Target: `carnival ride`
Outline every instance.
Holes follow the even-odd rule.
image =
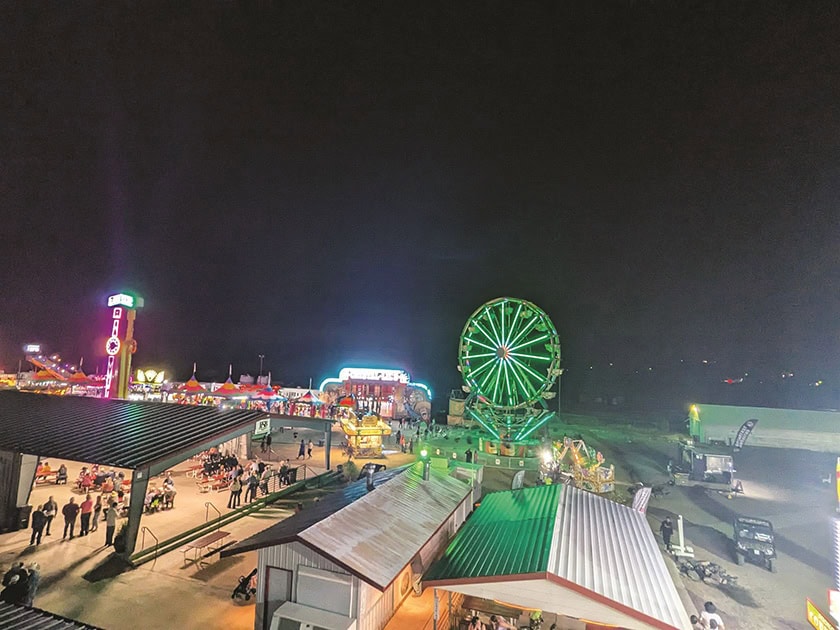
[[[545,454],[541,472],[544,481],[573,483],[576,487],[596,493],[605,493],[615,491],[615,470],[613,465],[603,466],[604,458],[601,452],[587,446],[583,439],[573,439],[565,436],[562,441],[556,441],[552,444],[551,451]]]
[[[466,393],[465,414],[477,422],[497,441],[516,442],[524,440],[556,414],[549,410],[546,402],[556,395],[551,389],[562,371],[560,367],[560,346],[558,334],[548,315],[533,303],[518,298],[502,297],[483,304],[468,318],[460,338],[458,368],[464,380],[463,388]]]
[[[391,426],[376,414],[368,413],[359,418],[351,408],[341,407],[337,416],[347,441],[348,455],[366,457],[380,457],[382,453],[383,438],[392,432]]]

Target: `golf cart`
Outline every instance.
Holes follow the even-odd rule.
[[[735,559],[737,564],[742,565],[746,561],[763,565],[771,572],[776,572],[776,551],[774,541],[773,525],[768,521],[763,519],[748,517],[737,517],[734,522]]]
[[[743,492],[742,484],[735,479],[735,471],[731,447],[680,442],[677,461],[673,471],[673,484],[683,486],[691,486],[700,485],[714,489],[726,491]]]

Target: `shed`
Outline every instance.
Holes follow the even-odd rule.
[[[255,629],[268,628],[273,614],[285,602],[342,615],[356,623],[356,630],[380,630],[413,588],[423,571],[445,547],[472,509],[472,488],[470,484],[450,476],[444,471],[431,470],[427,480],[423,480],[423,463],[418,462],[407,467],[386,470],[373,475],[374,490],[368,491],[365,480],[359,481],[268,529],[222,552],[222,557],[258,549],[258,580],[262,587],[258,592]]]

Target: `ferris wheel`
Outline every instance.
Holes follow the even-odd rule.
[[[550,391],[560,373],[560,346],[558,334],[548,315],[533,303],[517,298],[503,297],[489,301],[477,309],[468,319],[461,334],[459,350],[459,366],[468,394],[468,413],[498,438],[522,439],[535,428],[548,420],[554,413],[548,413],[545,401],[555,395]]]

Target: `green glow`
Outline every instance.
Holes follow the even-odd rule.
[[[519,317],[522,307],[522,303],[517,304],[517,309],[511,321],[511,325],[508,338],[504,340],[505,345],[509,347],[511,345],[510,340],[516,329],[519,322],[520,322]]]
[[[551,361],[553,357],[549,356],[543,356],[526,354],[522,353],[510,352],[510,356],[532,359],[542,361]]]
[[[491,353],[475,354],[469,355],[471,354],[464,355],[464,358],[469,359],[481,358],[488,357],[495,357],[497,353],[493,352],[489,352]]]
[[[502,345],[501,338],[496,328],[494,322],[494,318],[491,312],[488,309],[488,318],[492,331],[493,329],[494,337],[493,339],[498,346]]]
[[[524,363],[518,360],[519,359],[512,358],[511,361],[536,379],[542,381],[546,378],[543,375],[537,372]]]
[[[469,337],[465,337],[465,341],[484,347],[484,348],[492,351],[495,353],[496,348],[490,345],[480,342],[479,341]]]
[[[546,334],[541,336],[537,338],[532,339],[517,346],[513,346],[509,349],[512,351],[527,347],[546,339],[550,336]]]
[[[512,350],[518,348],[514,344],[531,330],[535,326],[536,322],[533,320],[531,320],[515,335],[508,345]]]

